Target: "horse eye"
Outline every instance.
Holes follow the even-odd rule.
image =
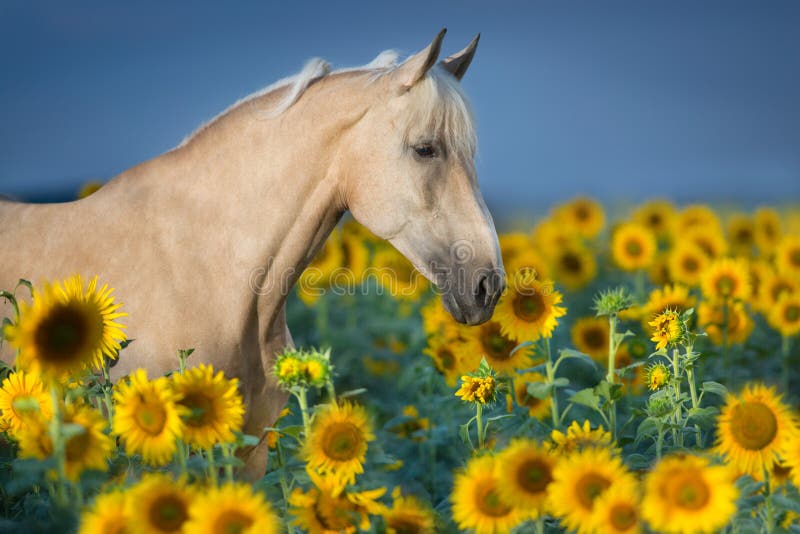
[[[432,144],[428,143],[423,143],[413,147],[417,155],[422,158],[433,158],[437,156],[437,153],[435,148]]]

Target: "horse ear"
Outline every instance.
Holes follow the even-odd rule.
[[[459,80],[464,76],[474,56],[481,34],[477,34],[469,44],[464,49],[444,59],[439,63],[441,67],[450,73]]]
[[[447,30],[444,27],[433,40],[429,46],[409,58],[398,67],[394,73],[394,76],[400,83],[405,90],[409,89],[419,82],[434,65],[438,58],[444,36]]]

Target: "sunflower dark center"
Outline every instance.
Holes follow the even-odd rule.
[[[67,461],[73,462],[81,460],[84,456],[90,444],[90,438],[88,430],[84,427],[81,432],[70,437],[65,446]]]
[[[192,392],[184,396],[184,397],[179,403],[187,408],[189,413],[184,419],[187,425],[195,428],[207,426],[213,421],[214,405],[213,400],[201,392]]]
[[[608,342],[607,338],[604,331],[597,327],[593,327],[584,331],[582,336],[585,344],[594,350],[597,350],[605,348]]]
[[[731,432],[735,441],[743,448],[754,451],[761,450],[772,442],[776,438],[778,427],[777,418],[771,409],[760,401],[741,403],[733,408],[730,419]]]
[[[727,296],[732,294],[736,288],[737,284],[735,279],[729,275],[723,275],[718,278],[715,285],[718,292],[722,295]]]
[[[575,487],[576,495],[577,499],[582,507],[587,510],[591,510],[595,499],[599,496],[611,485],[611,481],[597,473],[587,473],[578,480]]]
[[[502,517],[507,515],[511,512],[512,508],[502,501],[498,494],[494,483],[490,482],[485,482],[476,490],[476,507],[484,514],[493,517]]]
[[[323,443],[322,448],[327,456],[337,461],[347,461],[352,459],[357,455],[359,446],[364,440],[361,430],[355,425],[349,422],[338,422],[327,427],[323,436]]]
[[[695,473],[690,473],[675,482],[675,490],[673,496],[673,500],[676,505],[682,508],[692,510],[697,510],[702,508],[707,504],[710,499],[710,490],[706,482]]]
[[[42,320],[35,331],[34,340],[42,359],[48,363],[67,363],[80,358],[82,350],[86,345],[89,337],[90,327],[88,319],[81,309],[73,305],[61,305],[54,308],[47,317]]]
[[[497,360],[508,360],[511,356],[511,351],[514,347],[513,343],[501,334],[501,328],[499,324],[493,323],[486,329],[485,329],[481,338],[481,344],[491,358]]]
[[[552,474],[550,466],[545,462],[540,459],[529,459],[521,464],[517,472],[517,482],[522,489],[531,494],[540,494],[544,492],[552,480]]]
[[[561,256],[560,263],[564,270],[570,273],[578,273],[582,272],[583,268],[582,262],[580,258],[577,254],[571,252],[567,252]]]
[[[793,323],[797,322],[800,318],[800,307],[796,305],[790,305],[785,308],[784,313],[784,317],[787,322]]]
[[[449,370],[454,369],[456,360],[452,352],[448,349],[444,349],[440,349],[438,353],[441,364],[444,369]]]
[[[423,527],[419,522],[415,522],[413,519],[404,517],[395,517],[387,520],[387,527],[391,528],[394,533],[399,534],[423,534]]]
[[[662,225],[663,221],[661,214],[657,213],[651,213],[647,219],[649,226],[656,228],[660,227]]]
[[[688,272],[693,273],[699,270],[699,263],[696,258],[690,257],[685,257],[682,263],[683,268]]]
[[[789,254],[789,259],[791,264],[796,267],[800,267],[800,248],[794,248]]]
[[[590,219],[591,213],[587,206],[580,205],[575,208],[575,214],[576,218],[580,221],[585,221]]]
[[[188,511],[186,505],[182,499],[175,495],[163,495],[155,500],[151,505],[149,512],[150,523],[162,532],[175,532],[180,530],[183,524],[188,519]]]
[[[643,247],[641,243],[637,240],[633,239],[629,239],[625,244],[625,249],[627,254],[633,257],[637,257],[643,254]]]
[[[748,228],[740,228],[736,233],[736,240],[741,244],[750,244],[753,240],[753,235],[752,231]]]
[[[546,306],[541,294],[537,293],[531,295],[517,295],[513,301],[513,307],[515,315],[519,318],[527,322],[534,322],[540,319],[546,310]]]
[[[248,530],[252,525],[254,521],[252,517],[237,510],[227,510],[221,514],[216,520],[211,531],[216,533],[225,534],[240,534]]]
[[[144,402],[134,411],[134,418],[140,430],[148,434],[153,436],[161,434],[166,424],[167,415],[165,409],[160,403],[154,402]]]
[[[612,506],[609,515],[609,519],[612,525],[618,529],[623,530],[629,529],[635,525],[638,519],[638,517],[636,509],[626,504],[619,503]]]

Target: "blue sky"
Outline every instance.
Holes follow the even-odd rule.
[[[710,200],[750,204],[800,201],[800,2],[675,1],[478,1],[242,2],[114,1],[52,2],[2,0],[0,16],[0,192],[38,200],[69,197],[85,179],[109,177],[172,148],[190,131],[237,99],[295,71],[310,57],[324,57],[336,67],[363,64],[388,47],[408,55],[426,45],[441,27],[449,28],[443,51],[448,54],[463,47],[477,31],[483,33],[479,51],[463,83],[477,114],[480,150],[477,162],[481,184],[490,206],[535,210],[584,192],[608,202],[635,201],[662,195],[681,201]]]

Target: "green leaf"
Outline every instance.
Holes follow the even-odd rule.
[[[773,502],[779,510],[782,510],[794,512],[796,514],[800,514],[800,500],[790,498],[785,495],[778,493],[776,493],[771,496]]]
[[[62,438],[65,442],[74,437],[80,436],[86,433],[86,429],[83,425],[72,423],[64,423],[61,430]]]
[[[514,355],[517,351],[527,347],[533,345],[534,343],[530,341],[526,341],[522,343],[521,343],[512,349],[512,350],[509,355],[509,357]]]
[[[634,336],[634,334],[631,330],[627,330],[623,333],[615,333],[614,336],[615,344],[618,346],[622,341],[628,337],[630,337]]]
[[[552,390],[553,386],[552,384],[545,382],[532,382],[527,385],[527,392],[530,396],[541,400],[547,398]]]
[[[702,382],[701,391],[720,396],[725,397],[728,393],[728,389],[724,385],[717,382],[710,381]]]
[[[513,414],[501,414],[503,415],[494,416],[486,419],[487,423],[490,422],[500,421],[499,420],[515,417],[514,416]]]
[[[469,423],[459,426],[459,436],[461,440],[465,445],[470,445],[471,447],[471,442],[469,434]]]
[[[565,387],[569,385],[570,383],[569,379],[564,377],[558,377],[560,378],[555,378],[552,383],[553,387]]]
[[[593,388],[586,388],[575,393],[569,400],[569,402],[589,407],[595,410],[599,411],[600,397],[595,392]]]
[[[341,399],[360,395],[367,392],[367,388],[356,388],[358,389],[349,390],[335,396]]]
[[[697,424],[704,428],[708,428],[712,427],[716,419],[719,410],[715,407],[707,407],[705,408],[691,408],[687,414],[687,422],[690,421],[695,424]]]

